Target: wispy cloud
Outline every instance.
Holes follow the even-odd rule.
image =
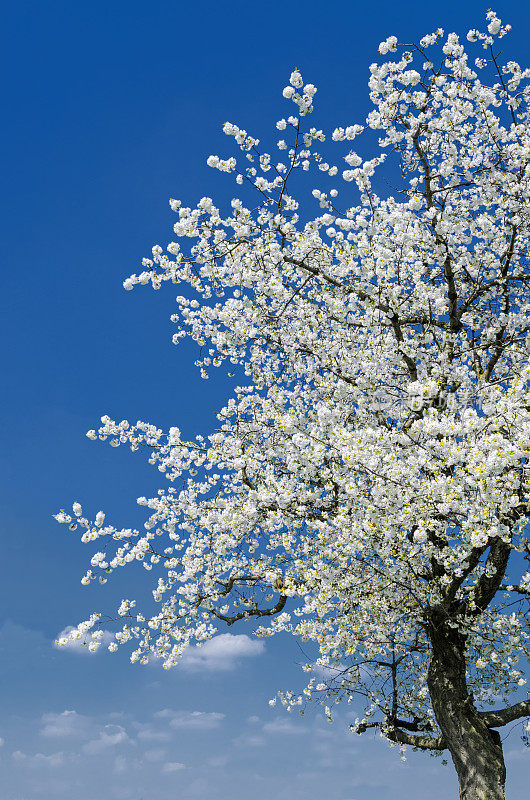
[[[98,738],[90,741],[81,748],[86,755],[95,755],[107,750],[111,747],[128,742],[129,738],[124,728],[118,725],[106,725],[100,732]]]
[[[170,727],[176,729],[201,730],[205,730],[217,728],[226,715],[216,712],[209,712],[195,711],[191,712],[185,711],[177,711],[169,709],[164,709],[154,714],[155,719],[168,719]]]
[[[167,752],[165,748],[153,748],[144,752],[144,758],[150,762],[155,762],[162,761],[165,757]]]
[[[255,657],[264,653],[266,647],[262,641],[255,640],[245,634],[235,635],[228,633],[218,635],[201,645],[188,648],[181,661],[181,666],[185,669],[191,671],[199,670],[212,671],[228,671],[236,668],[241,658]]]
[[[266,744],[266,740],[263,736],[241,734],[233,739],[233,745],[239,748],[252,747],[261,747]]]
[[[12,757],[15,762],[22,763],[31,767],[46,766],[53,768],[59,767],[63,765],[65,761],[65,755],[62,751],[47,755],[40,753],[33,755],[29,755],[19,750],[12,753]]]
[[[291,720],[279,718],[267,723],[263,726],[263,730],[265,733],[280,734],[303,734],[307,732],[303,726],[294,724]]]
[[[208,759],[207,765],[213,768],[222,768],[227,765],[229,760],[227,756],[217,756]]]
[[[170,730],[164,729],[158,729],[150,723],[143,723],[137,722],[133,724],[137,732],[137,737],[140,741],[147,742],[167,742],[172,738]]]
[[[166,762],[163,767],[163,772],[168,773],[179,771],[185,769],[185,765],[180,762]]]
[[[89,734],[92,724],[88,718],[79,714],[74,710],[64,710],[63,712],[57,713],[54,712],[46,713],[41,717],[42,726],[39,732],[41,736],[50,737],[77,737]]]

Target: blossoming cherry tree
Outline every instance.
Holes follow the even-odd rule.
[[[336,128],[330,136],[307,124],[317,90],[295,70],[282,94],[294,106],[292,115],[278,121],[280,158],[261,149],[259,140],[230,122],[223,127],[242,152],[240,158],[209,156],[208,165],[234,177],[243,194],[224,215],[208,196],[191,209],[173,199],[176,241],[159,248],[123,286],[179,284],[176,342],[188,335],[202,348],[198,365],[205,380],[217,368],[236,375],[233,396],[219,412],[217,431],[186,442],[176,426],[165,432],[148,423],[115,422],[108,417],[88,437],[148,450],[151,462],[170,482],[155,498],[137,500],[151,512],[143,532],[107,525],[102,511],[90,522],[78,503],[55,518],[82,532],[83,542],[101,542],[81,583],[106,582],[113,571],[137,561],[156,576],[152,595],[139,610],[134,599],[123,599],[115,617],[122,621],[108,650],[133,642],[132,662],[159,659],[166,669],[175,666],[190,643],[204,643],[226,626],[245,621],[257,637],[286,632],[318,646],[317,673],[309,663],[307,688],[277,695],[289,710],[320,698],[330,718],[334,702],[364,701],[355,732],[376,728],[389,742],[435,752],[449,751],[458,775],[462,800],[504,799],[505,769],[499,728],[518,720],[523,733],[530,706],[524,691],[524,656],[528,654],[529,543],[530,363],[530,70],[498,60],[497,41],[509,31],[492,11],[487,14],[487,31],[469,31],[466,44],[439,29],[415,45],[400,45],[393,35],[378,48],[390,60],[370,66],[371,109],[365,123]],[[98,611],[71,632],[97,650],[108,622]]]

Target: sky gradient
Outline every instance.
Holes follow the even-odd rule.
[[[146,287],[125,293],[121,284],[157,242],[164,246],[172,237],[171,196],[193,205],[205,194],[222,204],[237,193],[233,181],[205,166],[209,153],[233,153],[220,127],[228,119],[257,136],[271,135],[276,120],[293,109],[280,95],[294,66],[318,88],[313,124],[327,129],[363,121],[369,108],[368,65],[379,58],[377,44],[391,34],[408,43],[440,26],[464,35],[470,27],[482,27],[486,5],[477,2],[409,3],[308,2],[229,3],[137,2],[45,3],[17,0],[3,11],[4,125],[1,132],[7,193],[0,223],[4,242],[1,491],[2,558],[0,644],[0,800],[160,800],[216,798],[267,800],[444,800],[457,794],[453,768],[427,756],[411,754],[406,764],[379,739],[350,735],[347,723],[357,715],[342,709],[331,727],[315,708],[302,721],[267,705],[278,688],[302,688],[304,656],[295,641],[282,637],[259,644],[234,627],[207,650],[192,652],[176,671],[128,664],[126,651],[114,655],[58,650],[52,644],[59,633],[94,610],[112,607],[132,577],[140,585],[146,576],[128,569],[104,587],[79,585],[93,551],[51,517],[77,499],[91,516],[102,507],[110,522],[139,527],[146,516],[135,505],[136,496],[154,493],[164,482],[141,455],[91,442],[84,435],[107,412],[113,419],[147,420],[163,428],[178,424],[185,436],[210,432],[230,388],[219,378],[204,384],[192,362],[198,357],[194,344],[172,345],[175,286],[156,293]],[[501,2],[494,9],[514,30],[503,42],[504,53],[527,67],[530,8],[524,2]],[[528,757],[513,731],[505,744],[509,776],[507,800],[523,800],[527,790]]]

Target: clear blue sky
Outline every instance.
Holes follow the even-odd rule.
[[[164,800],[202,798],[321,800],[444,800],[457,794],[452,770],[425,756],[411,756],[406,766],[383,743],[348,734],[346,713],[331,727],[316,714],[294,720],[266,704],[277,688],[302,687],[302,654],[292,640],[268,641],[259,653],[246,639],[224,639],[221,647],[169,673],[127,664],[126,654],[92,656],[53,649],[53,640],[62,629],[126,593],[119,579],[104,589],[83,589],[79,582],[92,552],[50,516],[77,499],[93,514],[102,507],[113,521],[137,526],[143,520],[134,498],[156,491],[162,480],[139,455],[92,443],[84,436],[104,412],[117,419],[146,419],[164,428],[177,423],[185,433],[208,432],[228,388],[220,381],[203,384],[193,366],[195,348],[171,343],[175,288],[156,293],[146,288],[124,293],[122,283],[156,242],[165,245],[171,238],[170,196],[194,204],[202,195],[230,199],[235,185],[204,165],[208,154],[228,151],[229,142],[219,129],[227,118],[259,136],[288,110],[280,93],[295,65],[319,89],[314,123],[326,127],[362,121],[368,109],[368,65],[378,58],[377,44],[391,33],[408,42],[440,26],[463,33],[481,25],[487,5],[476,2],[299,2],[156,2],[94,0],[90,3],[16,0],[4,8],[2,36],[4,201],[1,218],[3,323],[1,490],[2,555],[0,649],[0,775],[0,800]],[[526,2],[500,2],[494,8],[515,30],[503,43],[505,52],[526,66],[530,9]],[[526,797],[525,757],[514,733],[505,742],[510,773],[508,800]]]

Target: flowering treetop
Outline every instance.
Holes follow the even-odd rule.
[[[317,692],[332,698],[366,696],[366,712],[357,729],[377,724],[391,740],[423,746],[424,740],[407,732],[430,731],[429,748],[442,741],[426,680],[436,630],[454,630],[465,642],[467,684],[477,703],[508,695],[525,683],[519,660],[528,647],[529,546],[525,527],[529,513],[530,391],[530,270],[528,260],[530,237],[530,71],[496,57],[496,42],[510,30],[490,11],[486,32],[469,31],[471,58],[456,34],[438,30],[415,45],[400,45],[392,35],[378,49],[391,60],[370,66],[371,110],[365,122],[337,128],[329,135],[307,124],[317,89],[294,70],[282,95],[295,106],[291,115],[278,121],[280,158],[261,149],[259,140],[231,122],[223,127],[242,152],[240,158],[209,156],[208,166],[233,175],[250,200],[234,199],[226,217],[207,196],[192,209],[173,199],[176,240],[143,261],[143,271],[123,282],[126,289],[149,283],[158,290],[165,281],[187,287],[177,301],[175,342],[188,335],[202,348],[198,365],[204,378],[216,367],[246,375],[218,416],[218,430],[185,442],[176,426],[165,432],[148,423],[116,422],[107,417],[88,437],[150,450],[150,460],[171,483],[154,498],[137,500],[151,511],[143,532],[107,525],[102,511],[89,522],[79,503],[55,516],[98,547],[82,583],[105,582],[113,571],[137,560],[156,574],[152,604],[124,598],[117,612],[124,623],[108,649],[133,641],[132,661],[160,658],[166,668],[174,666],[190,643],[207,641],[224,625],[255,618],[260,637],[285,630],[320,647],[319,662],[335,680],[312,676],[302,695],[285,692],[280,697],[291,708]],[[89,636],[91,651],[100,646],[102,614],[96,613],[69,636]],[[366,159],[351,148],[372,130],[378,138],[376,156]],[[313,199],[303,188],[310,177]]]

